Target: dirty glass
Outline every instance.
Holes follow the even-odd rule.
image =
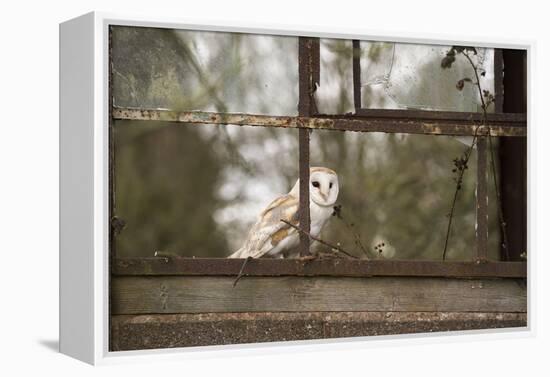
[[[417,135],[323,131],[314,131],[311,138],[311,164],[329,167],[338,173],[340,184],[338,203],[342,206],[341,218],[333,217],[323,231],[322,238],[334,245],[338,245],[360,258],[441,260],[447,231],[448,218],[455,189],[453,158],[462,156],[471,140],[450,137]],[[455,209],[447,256],[447,260],[472,260],[475,252],[475,197],[477,152],[475,148],[468,165]],[[495,193],[491,173],[489,177],[489,239],[488,254],[490,258],[498,260],[499,235]]]
[[[315,94],[319,113],[332,114],[342,114],[354,111],[353,94],[353,79],[352,75],[353,57],[352,41],[339,39],[320,39],[320,82]]]
[[[138,121],[116,121],[113,128],[115,165],[115,214],[126,224],[116,239],[116,254],[121,257],[148,257],[158,252],[170,255],[209,257],[226,257],[241,246],[258,215],[273,199],[289,191],[298,177],[298,142],[296,129],[186,124]],[[332,168],[338,173],[341,185],[339,200],[344,220],[332,217],[322,234],[323,239],[339,244],[359,257],[405,259],[441,259],[452,197],[454,193],[453,160],[468,148],[469,138],[417,135],[340,132],[314,130],[311,135],[311,165]],[[127,27],[114,27],[112,37],[114,106],[254,113],[272,115],[297,115],[298,77],[297,38],[272,36]],[[451,69],[443,70],[440,65],[448,47],[369,42],[361,42],[361,80],[363,107],[405,109],[479,111],[479,102],[471,84],[457,90],[456,81],[472,74],[459,58]],[[352,42],[338,39],[321,39],[321,80],[315,96],[321,113],[353,113]],[[451,260],[470,260],[475,252],[475,178],[476,156],[474,152],[458,199],[447,256]],[[489,256],[498,260],[498,232],[494,189],[491,176],[489,182],[490,237]],[[492,91],[492,50],[477,49],[483,88]]]
[[[475,74],[469,62],[464,56],[458,55],[452,67],[444,70],[440,63],[452,46],[447,46],[361,41],[360,50],[361,76],[360,80],[362,99],[361,107],[375,109],[427,110],[473,112],[481,112],[481,104],[478,91],[475,85]],[[351,41],[335,39],[322,39],[320,47],[321,69],[321,82],[317,94],[320,112],[338,114],[354,111],[353,96],[353,50]],[[476,48],[476,54],[471,54],[472,60],[478,71],[482,88],[494,94],[494,49]],[[458,81],[470,78],[461,89],[457,88]],[[489,112],[494,111],[491,105]]]
[[[115,149],[115,215],[126,224],[116,239],[116,249],[118,257],[150,257],[156,254],[205,257],[225,257],[242,246],[249,229],[261,211],[276,197],[288,192],[298,177],[298,155],[297,130],[251,127],[187,124],[171,124],[159,122],[129,121],[116,121],[114,125]]]
[[[183,111],[195,110],[225,112],[241,112],[271,115],[296,115],[298,98],[298,62],[297,37],[292,37],[214,32],[128,27],[121,26],[112,28],[112,72],[114,105],[121,107],[166,108]]]

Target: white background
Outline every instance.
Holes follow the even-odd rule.
[[[94,0],[64,2],[19,0],[2,2],[0,79],[0,164],[2,180],[0,184],[0,228],[2,263],[0,270],[0,373],[5,376],[18,375],[148,375],[289,375],[367,375],[381,377],[390,375],[455,376],[491,375],[496,376],[541,375],[548,372],[549,336],[548,252],[543,238],[547,229],[548,197],[547,137],[549,124],[543,121],[543,111],[548,111],[548,91],[549,41],[548,12],[541,3],[517,2],[507,5],[502,1],[355,1],[357,8],[351,9],[353,1],[314,2],[319,9],[310,11],[307,2],[277,0],[269,3],[236,1]],[[536,40],[534,83],[532,90],[531,167],[531,261],[536,261],[536,336],[528,338],[511,335],[473,340],[469,337],[431,338],[421,340],[373,341],[329,347],[281,348],[206,358],[197,355],[180,362],[163,362],[94,368],[56,353],[58,335],[58,23],[92,10],[176,17],[198,23],[213,23],[217,20],[238,21],[251,26],[306,25],[336,31],[388,32],[411,33],[428,37]]]

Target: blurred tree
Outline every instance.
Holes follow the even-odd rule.
[[[196,127],[183,125],[168,125],[161,123],[120,121],[115,124],[116,215],[126,220],[126,227],[117,238],[117,252],[119,256],[151,256],[157,250],[186,255],[211,256],[225,253],[227,246],[225,235],[218,231],[211,214],[221,205],[215,191],[219,183],[222,166],[209,148],[210,141],[202,135]],[[113,83],[115,104],[133,107],[165,107],[169,101],[190,106],[199,105],[207,101],[216,104],[217,109],[223,110],[224,106],[206,81],[194,56],[173,31],[162,29],[128,28],[123,27],[113,29]],[[196,93],[197,82],[201,84],[207,93]]]
[[[454,192],[452,159],[461,155],[468,147],[452,137],[396,134],[370,134],[330,131],[314,131],[311,147],[313,165],[325,164],[338,172],[342,181],[339,201],[343,206],[342,213],[347,222],[354,224],[352,231],[342,222],[335,220],[325,229],[324,237],[334,242],[339,242],[348,250],[353,250],[359,257],[365,253],[356,245],[354,233],[360,236],[370,257],[417,259],[441,259],[446,232],[447,218]],[[475,187],[476,157],[474,153],[460,194],[451,235],[450,259],[468,260],[473,256],[475,241]],[[350,41],[332,40],[323,40],[327,55],[332,57],[332,61],[325,62],[324,73],[340,84],[338,94],[323,93],[324,112],[342,114],[352,108],[352,83],[349,76],[352,64],[351,45]],[[395,98],[415,99],[420,96],[428,100],[427,91],[440,83],[432,80],[433,66],[440,67],[440,58],[436,53],[423,64],[415,67],[414,86],[405,81],[391,87]],[[490,205],[490,223],[489,256],[497,260],[499,239],[496,206]],[[363,93],[363,107],[392,107],[396,105],[391,97],[389,104],[386,97],[372,91],[370,86],[365,86]],[[391,52],[392,44],[384,43],[370,43],[365,52],[371,62],[379,62],[382,54]],[[494,187],[489,187],[490,202],[495,203]],[[389,56],[388,62],[393,63],[394,58]],[[374,248],[380,244],[384,244],[383,248]],[[449,90],[456,91],[453,84]],[[447,106],[453,105],[448,99]],[[452,99],[453,93],[447,96]]]
[[[126,221],[126,227],[117,238],[117,252],[122,256],[151,256],[158,250],[187,255],[204,256],[217,255],[228,248],[224,235],[217,230],[212,214],[220,204],[214,191],[219,183],[221,166],[209,149],[207,144],[192,126],[179,125],[161,126],[153,123],[120,121],[115,124],[117,145],[115,170],[116,174],[116,214]]]
[[[128,224],[116,240],[119,256],[151,256],[156,249],[189,256],[225,256],[240,246],[260,210],[276,196],[288,192],[298,176],[297,130],[252,127],[173,125],[120,121],[115,125],[116,153],[116,211]],[[362,252],[355,245],[354,231],[359,234],[371,257],[427,259],[440,259],[444,241],[446,220],[454,190],[452,162],[466,147],[452,138],[424,136],[348,133],[333,131],[313,131],[311,147],[312,165],[331,167],[337,171],[341,180],[340,199],[345,219],[354,225],[352,233],[341,221],[333,218],[322,237],[361,256]],[[116,27],[113,34],[113,79],[115,104],[120,106],[243,112],[286,115],[296,115],[297,95],[297,38],[123,27]],[[319,109],[327,113],[343,113],[352,111],[351,42],[342,40],[322,40],[321,85],[318,92]],[[474,155],[457,205],[449,253],[449,259],[470,259],[473,253],[475,213],[474,207],[475,161]],[[404,83],[391,91],[398,98],[415,98],[418,87],[424,97],[434,84],[429,63],[416,67],[415,86]],[[378,65],[394,50],[392,44],[372,43],[363,54]],[[377,98],[371,106],[385,106],[388,102],[366,86],[363,90],[364,106],[369,106],[370,99]],[[490,233],[491,255],[496,257],[498,238],[495,216],[491,216]],[[433,59],[439,67],[440,57],[434,53]],[[381,255],[375,247],[383,243]]]

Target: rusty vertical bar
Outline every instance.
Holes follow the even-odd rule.
[[[301,229],[309,233],[310,231],[309,184],[309,130],[300,127],[299,132],[299,160],[300,182],[299,218],[300,225]],[[301,233],[300,236],[300,256],[309,256],[310,240],[307,234]]]
[[[300,196],[299,205],[299,220],[301,229],[309,233],[310,229],[309,186],[309,130],[300,127],[299,131],[299,171],[300,185],[299,192]],[[299,39],[299,97],[298,112],[300,116],[309,116],[311,105],[310,91],[311,87],[310,50],[309,52],[310,39],[301,37]],[[305,233],[300,233],[300,256],[309,256],[310,240]]]
[[[113,104],[112,61],[112,26],[109,26],[108,31],[108,104],[108,181],[109,190],[108,195],[108,217],[109,221],[108,238],[109,266],[108,270],[109,272],[108,280],[109,288],[109,306],[108,310],[109,314],[108,322],[109,332],[108,347],[110,351],[113,349],[112,338],[112,316],[111,312],[112,304],[112,276],[115,266],[116,257],[115,252],[115,246],[114,233],[112,223],[114,216],[114,205],[115,201],[114,194],[114,132]]]
[[[298,112],[300,116],[308,117],[317,113],[317,109],[315,104],[314,93],[320,80],[319,58],[320,48],[318,38],[313,38],[299,37],[299,97]],[[309,183],[309,151],[310,131],[306,128],[299,128],[299,165],[300,187],[299,216],[299,220],[301,229],[308,233],[310,232]],[[305,256],[309,255],[310,240],[307,234],[300,233],[300,255]]]
[[[498,235],[499,239],[499,245],[501,245],[500,260],[509,260],[508,252],[504,248],[505,240],[507,239],[505,227],[501,222],[502,220],[502,204],[501,187],[497,187],[498,183],[498,177],[493,177],[497,175],[496,160],[498,157],[497,153],[500,148],[500,143],[495,143],[495,138],[489,137],[489,143],[488,147],[491,158],[491,167],[490,172],[493,176],[492,178],[495,186],[495,194],[496,196],[494,205],[497,207],[497,219],[499,223],[499,231]],[[504,73],[503,58],[503,49],[495,49],[494,52],[494,99],[494,112],[500,114],[503,112],[504,89],[503,80]]]
[[[298,112],[300,116],[306,116],[304,117],[315,115],[317,111],[314,95],[317,86],[320,80],[320,65],[319,60],[320,48],[319,39],[317,38],[299,37],[299,97]]]
[[[318,111],[315,100],[314,95],[318,85],[320,85],[320,38],[311,38],[310,57],[310,66],[312,82],[311,83],[311,94],[310,99],[312,107],[311,115],[317,115]]]
[[[477,172],[476,195],[476,257],[473,259],[480,261],[484,261],[488,259],[488,194],[487,153],[487,138],[483,136],[478,138],[476,146],[477,148]]]
[[[360,58],[361,54],[360,47],[360,40],[352,40],[353,62],[353,75],[352,73],[353,81],[353,88],[354,106],[356,111],[362,107],[361,88],[361,75]]]
[[[501,259],[516,261],[522,260],[521,254],[527,251],[527,139],[507,140],[507,138],[501,138],[499,145],[500,175],[500,187],[503,215],[508,243],[506,248],[501,247]],[[523,50],[514,50],[506,49],[502,51],[504,72],[503,79],[503,100],[502,107],[504,113],[526,113],[527,109],[527,52]]]
[[[495,109],[494,113],[503,113],[503,97],[504,93],[503,80],[503,54],[502,49],[494,49],[494,92],[495,100],[494,105]]]
[[[110,257],[114,260],[116,256],[115,249],[115,233],[114,228],[116,224],[115,207],[115,152],[114,129],[113,102],[112,57],[112,28],[110,25],[109,30],[109,37],[108,78],[108,116],[109,120],[108,129],[109,149],[108,153],[109,157],[108,165],[109,175],[109,214],[108,214],[110,223],[109,232],[109,249]]]

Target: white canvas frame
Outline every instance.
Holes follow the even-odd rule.
[[[528,187],[531,187],[531,164],[533,153],[531,140],[536,136],[531,120],[531,87],[534,45],[533,41],[502,40],[498,41],[476,38],[441,39],[436,35],[394,33],[339,29],[328,32],[312,28],[276,25],[268,26],[249,23],[245,26],[232,23],[219,23],[215,25],[195,24],[169,18],[127,16],[93,12],[60,24],[60,351],[87,363],[96,364],[192,357],[228,356],[245,353],[291,352],[297,347],[313,350],[358,347],[378,347],[398,341],[419,343],[428,342],[467,341],[490,338],[495,339],[534,335],[534,269],[530,267],[536,262],[536,256],[531,250],[531,192],[528,192],[528,248],[531,252],[528,261],[528,326],[526,330],[507,329],[470,331],[456,338],[457,332],[450,334],[424,334],[283,342],[263,344],[200,347],[154,350],[108,352],[109,295],[108,244],[108,57],[108,29],[110,25],[146,26],[167,28],[297,36],[308,36],[430,44],[482,46],[486,47],[527,49],[528,63],[528,175]]]

